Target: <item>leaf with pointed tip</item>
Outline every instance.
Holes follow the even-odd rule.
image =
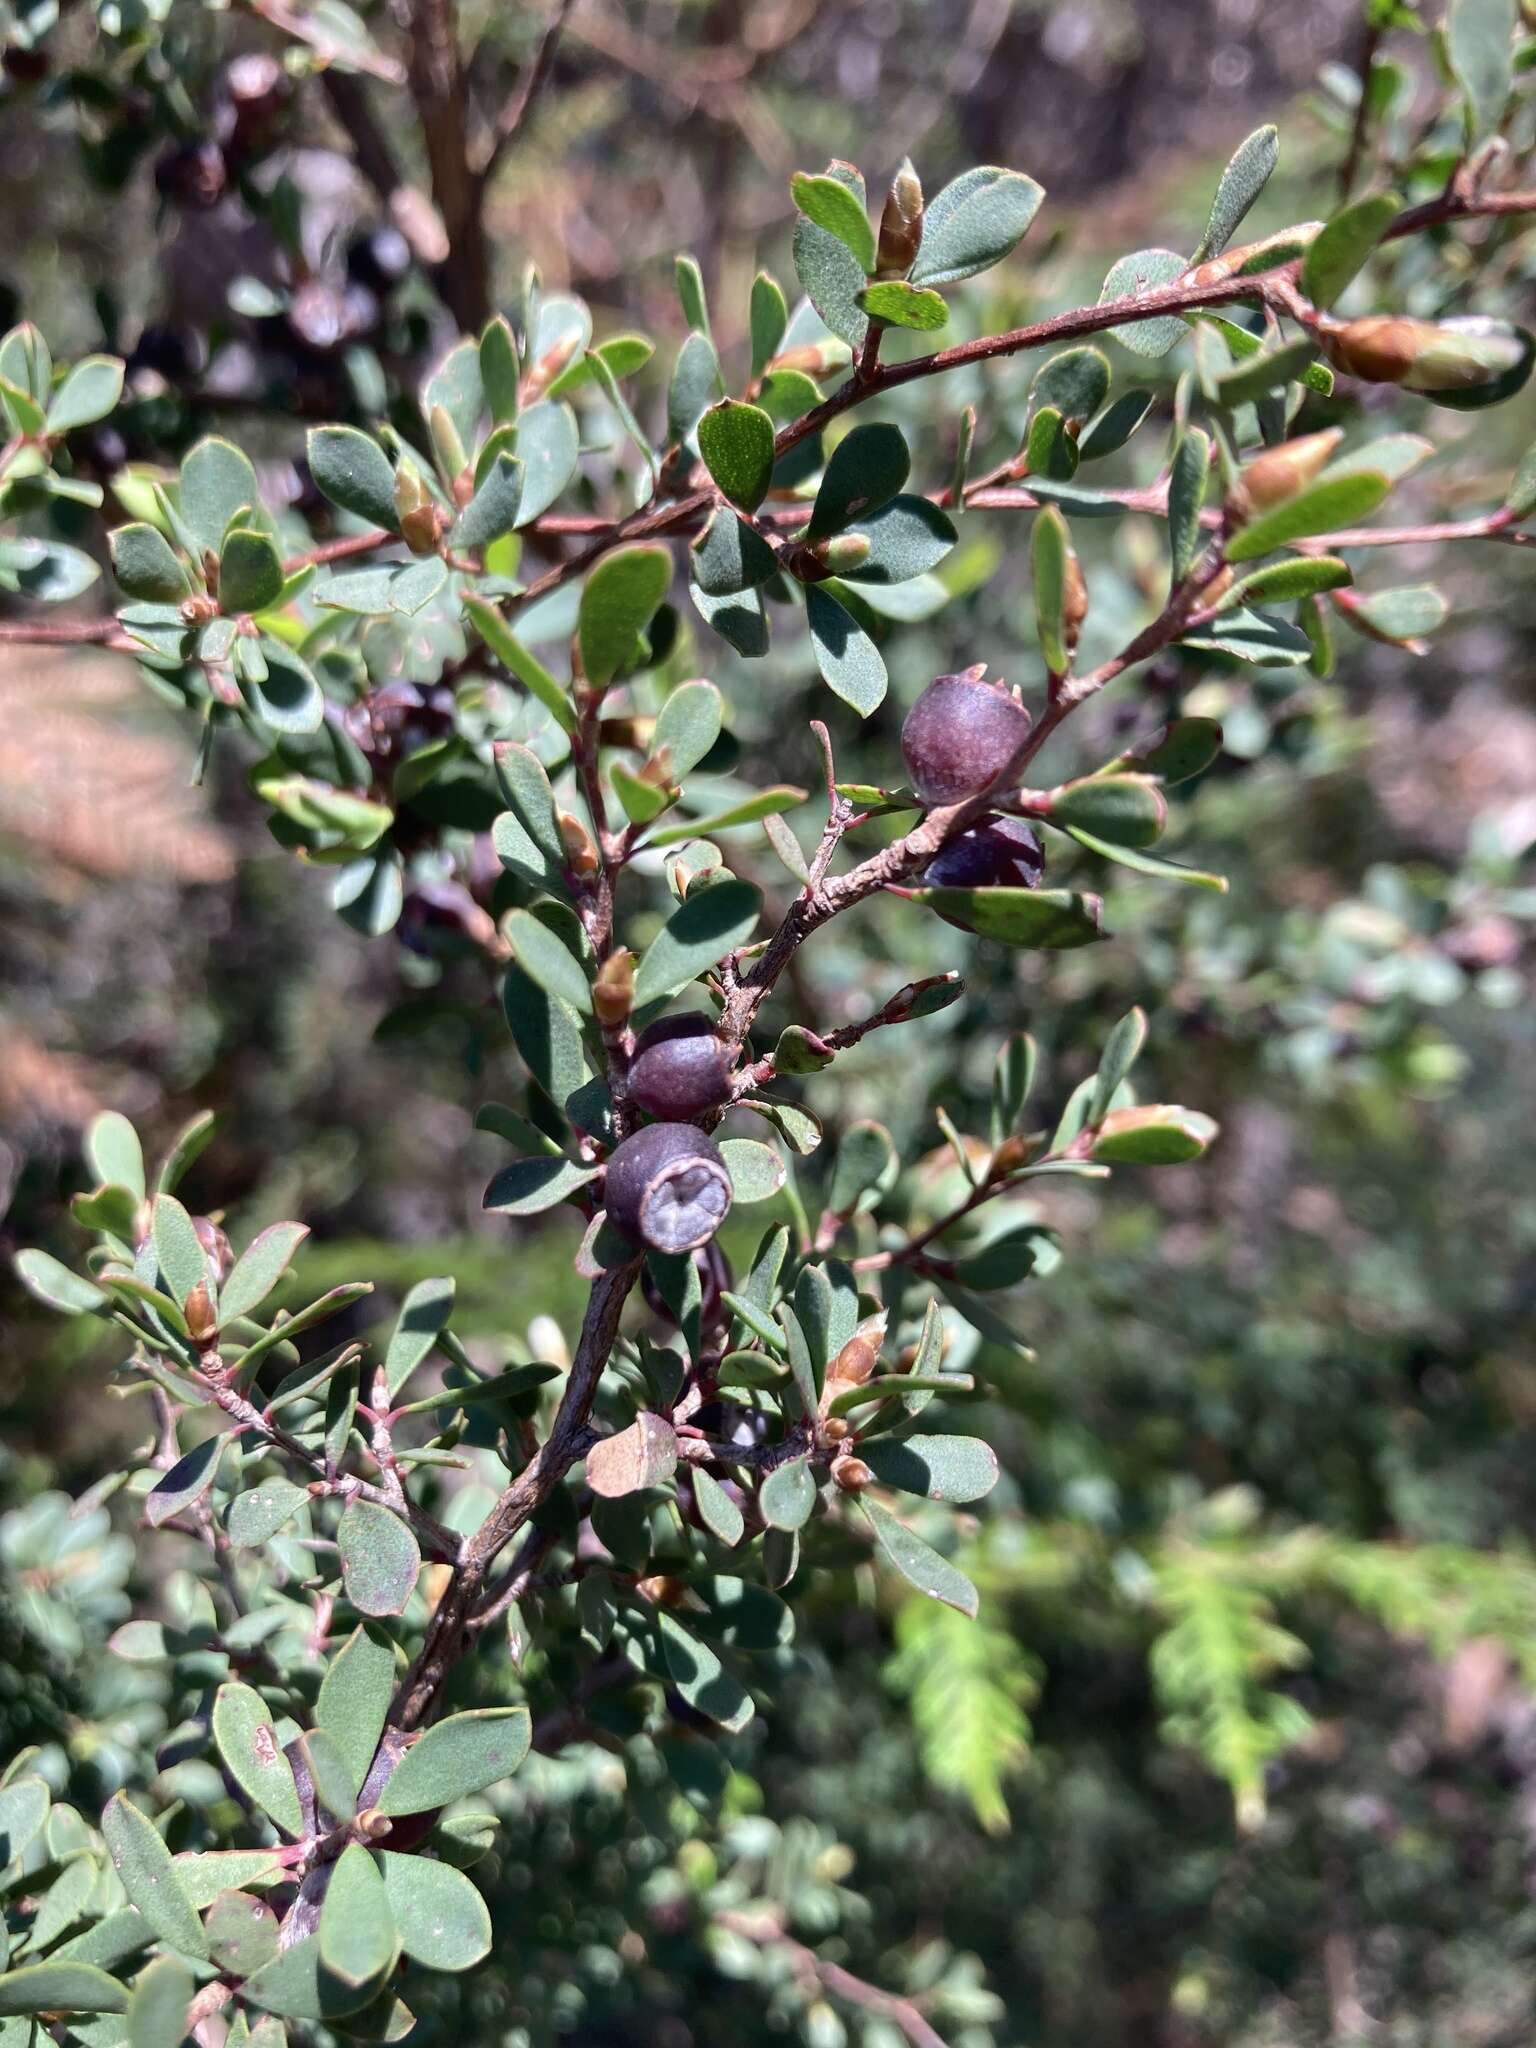
[[[528,1158],[516,1161],[499,1171],[486,1189],[482,1205],[486,1212],[511,1216],[531,1216],[570,1199],[596,1178],[596,1169],[586,1168],[562,1156]]]
[[[152,1821],[119,1792],[108,1804],[102,1818],[102,1833],[128,1899],[159,1937],[182,1954],[205,1959],[209,1948],[203,1926],[180,1884],[171,1853]]]
[[[948,304],[939,292],[930,288],[918,288],[902,280],[886,280],[868,285],[858,296],[858,303],[869,316],[885,325],[923,332],[935,331],[947,324],[949,313]]]
[[[355,1814],[362,1776],[353,1769],[344,1732],[334,1732],[321,1725],[307,1731],[298,1737],[298,1751],[308,1768],[318,1804],[339,1823],[349,1822]]]
[[[706,410],[725,394],[717,352],[707,334],[689,332],[679,351],[668,390],[668,438],[675,446],[686,443]]]
[[[200,1499],[212,1485],[228,1437],[219,1433],[199,1443],[158,1479],[146,1502],[145,1517],[150,1526],[158,1527]]]
[[[807,791],[786,785],[766,789],[724,810],[651,835],[645,843],[651,847],[673,844],[754,823],[762,822],[798,807],[807,800]]]
[[[1226,557],[1232,563],[1248,561],[1298,540],[1358,523],[1381,503],[1391,487],[1387,476],[1379,471],[1359,470],[1324,477],[1240,527],[1227,544]]]
[[[780,347],[788,324],[788,310],[783,290],[768,272],[758,272],[751,287],[749,320],[752,348],[751,374],[754,380],[761,379]]]
[[[865,1496],[858,1501],[888,1561],[919,1591],[974,1619],[980,1607],[976,1588],[969,1578],[881,1505]]]
[[[1264,188],[1275,168],[1279,154],[1278,131],[1272,124],[1256,129],[1240,144],[1221,175],[1205,232],[1191,260],[1195,264],[1220,254]]]
[[[1044,197],[1044,189],[1031,177],[994,166],[979,166],[965,172],[941,189],[925,210],[919,252],[909,275],[917,287],[956,283],[991,267],[1008,255],[1028,230]]]
[[[421,1554],[413,1532],[395,1513],[373,1502],[355,1497],[349,1501],[336,1532],[343,1586],[347,1599],[363,1614],[378,1617],[401,1614],[412,1596],[421,1568]]]
[[[309,1226],[296,1222],[279,1222],[263,1230],[239,1257],[219,1291],[220,1317],[225,1321],[249,1315],[266,1297],[282,1277],[297,1247],[309,1234]]]
[[[519,519],[523,482],[523,464],[504,452],[497,455],[491,468],[457,518],[449,534],[449,540],[457,549],[480,550],[499,537],[512,531]]]
[[[866,423],[853,427],[834,449],[819,485],[806,536],[815,540],[840,531],[854,521],[877,510],[900,492],[910,472],[910,453],[900,429],[890,423]]]
[[[845,182],[834,176],[797,173],[791,178],[791,194],[801,215],[836,238],[850,251],[865,276],[876,268],[876,236],[862,200]]]
[[[802,215],[796,222],[792,248],[793,267],[808,298],[828,330],[855,350],[861,346],[868,331],[868,319],[857,302],[867,280],[863,264],[839,237]],[[826,174],[845,185],[862,211],[866,205],[864,180],[852,166],[834,161]]]
[[[527,1755],[531,1739],[531,1720],[525,1707],[479,1709],[453,1715],[432,1725],[406,1753],[385,1786],[379,1801],[379,1811],[391,1817],[434,1809],[484,1790],[513,1774]]]
[[[384,1372],[392,1400],[418,1366],[429,1355],[452,1314],[456,1285],[452,1275],[424,1279],[411,1287],[402,1304],[385,1353]]]
[[[1181,437],[1173,459],[1169,478],[1168,515],[1172,583],[1181,584],[1193,562],[1202,538],[1201,516],[1210,477],[1211,438],[1202,430],[1191,426]]]
[[[1381,192],[1353,201],[1328,221],[1311,242],[1303,258],[1300,281],[1303,294],[1321,311],[1332,306],[1362,269],[1399,211],[1397,195]]]

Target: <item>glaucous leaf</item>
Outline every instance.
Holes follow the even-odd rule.
[[[379,1810],[389,1816],[428,1811],[481,1791],[513,1774],[527,1755],[531,1739],[529,1711],[522,1707],[474,1709],[447,1717],[429,1727],[403,1757],[380,1795]]]
[[[909,273],[913,286],[953,284],[988,269],[1009,254],[1029,228],[1044,197],[1044,190],[1036,181],[1020,173],[992,166],[979,166],[965,172],[942,188],[925,209],[919,253]]]
[[[1101,305],[1125,297],[1138,297],[1173,282],[1187,270],[1186,259],[1172,250],[1153,248],[1125,256],[1112,266],[1099,293]],[[1163,315],[1124,323],[1109,330],[1114,339],[1133,353],[1148,358],[1162,357],[1182,339],[1186,331],[1183,320],[1177,315]]]
[[[862,520],[900,493],[910,471],[910,454],[900,429],[890,423],[863,423],[852,428],[831,453],[817,493],[806,536],[814,540],[840,531],[856,520]]]
[[[208,1956],[207,1939],[201,1921],[180,1886],[171,1853],[153,1822],[119,1791],[107,1805],[101,1821],[103,1836],[128,1899],[158,1936],[179,1952],[199,1959]]]
[[[243,1682],[231,1681],[219,1687],[212,1710],[212,1729],[217,1748],[227,1770],[253,1803],[262,1809],[285,1832],[296,1839],[303,1834],[303,1814],[291,1766],[277,1739],[271,1716],[259,1693]]]
[[[394,1689],[395,1659],[392,1650],[359,1625],[332,1659],[323,1678],[315,1708],[316,1723],[328,1730],[341,1750],[353,1775],[362,1784],[372,1764],[388,1713]]]
[[[914,1435],[902,1437],[880,1437],[861,1445],[859,1453],[880,1484],[939,1501],[966,1503],[981,1499],[993,1489],[999,1477],[998,1460],[991,1446],[980,1439],[964,1435]]]
[[[458,1870],[439,1860],[385,1850],[377,1853],[388,1904],[405,1956],[427,1969],[462,1972],[484,1959],[492,1946],[492,1923],[485,1901],[473,1883]]]
[[[858,1502],[886,1558],[915,1589],[974,1619],[980,1608],[975,1586],[966,1575],[876,1501],[864,1496]]]
[[[1319,309],[1331,308],[1362,269],[1400,209],[1396,194],[1377,193],[1355,200],[1330,219],[1311,242],[1303,258],[1300,279],[1301,291]]]
[[[1191,260],[1195,264],[1220,254],[1266,185],[1275,168],[1279,153],[1278,131],[1272,124],[1255,129],[1239,146],[1221,174],[1205,232]]]
[[[343,1586],[347,1598],[360,1613],[377,1617],[400,1614],[408,1604],[421,1569],[421,1555],[413,1532],[399,1516],[376,1503],[355,1497],[349,1501],[338,1526],[337,1539]]]
[[[817,1494],[816,1483],[808,1462],[802,1457],[777,1466],[765,1477],[757,1500],[763,1517],[771,1526],[787,1530],[798,1530],[808,1521],[815,1505]]]
[[[635,973],[634,1002],[637,1008],[674,994],[711,968],[727,953],[749,940],[761,914],[762,896],[755,886],[733,879],[693,890],[646,950]]]
[[[361,1987],[381,1979],[392,1966],[397,1953],[397,1936],[382,1875],[369,1850],[354,1840],[344,1849],[333,1870],[320,1913],[318,1935],[321,1965],[345,1984]]]
[[[297,1248],[309,1234],[309,1226],[296,1222],[278,1222],[261,1231],[236,1261],[219,1291],[220,1318],[226,1321],[249,1315],[267,1296],[283,1276]]]
[[[547,398],[528,407],[519,417],[515,445],[517,459],[522,467],[522,481],[517,513],[517,526],[526,526],[543,514],[563,492],[575,474],[579,458],[579,436],[575,415],[567,403]]]
[[[635,657],[640,639],[665,596],[671,577],[672,565],[669,550],[661,544],[641,545],[615,550],[595,566],[582,589],[578,618],[578,633],[583,669],[589,684],[604,687]]]
[[[883,702],[888,686],[888,671],[875,643],[853,617],[849,610],[822,585],[807,585],[806,599],[813,653],[819,673],[830,688],[862,716],[869,716]]]

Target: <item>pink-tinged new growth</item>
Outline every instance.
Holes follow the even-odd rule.
[[[902,732],[903,754],[911,786],[928,805],[952,804],[992,788],[1007,771],[1031,731],[1030,712],[1001,685],[984,680],[985,663],[960,673],[937,678],[923,693],[905,720]]]
[[[686,1121],[724,1104],[731,1092],[732,1051],[718,1034],[712,1017],[694,1010],[657,1020],[640,1035],[628,1077],[629,1094],[644,1112],[659,1119]]]
[[[928,886],[970,888],[984,887],[1037,888],[1044,872],[1044,851],[1039,835],[1023,820],[991,813],[947,842],[924,871],[923,880]]]
[[[724,1158],[714,1141],[693,1125],[671,1122],[648,1125],[618,1145],[607,1165],[604,1198],[610,1220],[630,1237],[658,1252],[681,1253],[694,1250],[714,1236],[731,1204],[731,1182]]]

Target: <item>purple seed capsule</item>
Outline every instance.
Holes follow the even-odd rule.
[[[720,1227],[731,1204],[731,1183],[725,1160],[714,1141],[693,1125],[671,1122],[647,1125],[618,1145],[608,1162],[603,1197],[611,1221],[631,1238],[663,1253],[686,1253],[706,1243]]]
[[[693,1011],[657,1020],[640,1035],[627,1079],[630,1096],[647,1114],[663,1120],[687,1121],[728,1101],[731,1092],[732,1054],[715,1029],[714,1020],[703,1012]]]
[[[928,886],[952,888],[1004,887],[1032,889],[1039,886],[1045,864],[1041,837],[1022,819],[988,813],[972,826],[950,838],[924,871],[923,880]]]
[[[1028,735],[1032,723],[1029,711],[1000,685],[986,681],[979,666],[959,674],[940,677],[928,686],[908,715],[902,728],[902,749],[911,786],[926,805],[950,805],[990,789],[1004,776]]]

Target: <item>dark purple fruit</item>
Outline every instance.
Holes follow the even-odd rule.
[[[604,1198],[610,1220],[629,1237],[661,1253],[681,1253],[695,1250],[712,1238],[730,1209],[731,1184],[724,1158],[713,1140],[693,1125],[671,1122],[648,1125],[618,1145],[607,1164]]]
[[[1039,835],[1021,819],[988,813],[974,825],[949,839],[924,871],[923,880],[928,886],[958,888],[1001,887],[1033,889],[1039,885],[1044,867],[1043,847]]]
[[[716,1032],[713,1018],[702,1012],[688,1012],[657,1020],[640,1035],[629,1073],[629,1095],[647,1114],[664,1120],[687,1121],[723,1104],[731,1094],[732,1053]]]
[[[958,674],[940,677],[925,690],[905,720],[902,731],[902,749],[911,786],[926,805],[954,804],[993,787],[1006,773],[1028,734],[1032,723],[1029,712],[1001,686],[984,680],[984,664]]]

